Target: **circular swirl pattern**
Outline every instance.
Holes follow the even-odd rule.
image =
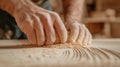
[[[51,48],[28,48],[12,49],[14,48],[10,49],[0,49],[0,67],[9,67],[7,66],[12,67],[89,67],[87,66],[92,67],[119,67],[120,65],[120,53],[116,51],[113,51],[108,49],[102,48],[89,47],[75,46],[77,47],[72,46],[68,45],[70,46],[64,45],[65,46],[61,45],[57,46],[53,45],[55,46],[47,46]]]

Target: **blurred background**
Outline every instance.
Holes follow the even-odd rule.
[[[83,10],[84,10],[84,15],[82,20],[83,22],[88,28],[92,34],[93,36],[93,38],[120,38],[120,22],[119,24],[120,20],[120,0],[113,0],[115,1],[111,0],[86,0],[85,6]],[[23,32],[21,32],[21,31],[17,25],[16,26],[16,22],[14,18],[6,12],[1,9],[0,10],[0,39],[25,39],[27,38]],[[63,12],[62,5],[62,4],[61,0],[32,0],[35,4],[46,9],[58,12],[60,15],[62,19]]]

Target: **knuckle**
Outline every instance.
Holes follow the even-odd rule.
[[[38,14],[40,18],[44,18],[49,17],[49,14],[47,13],[40,13],[42,14]]]
[[[45,15],[46,18],[50,18],[50,15],[48,14]]]
[[[18,23],[19,28],[20,27],[23,32],[26,32],[28,30],[26,29],[31,30],[33,28],[33,24],[29,21],[28,20],[24,20],[22,23]]]
[[[57,18],[59,17],[59,14],[55,12],[52,12],[52,15]]]
[[[51,36],[48,40],[47,38],[46,44],[51,44],[55,43],[56,39],[56,38],[52,36],[52,38]]]
[[[79,39],[78,38],[77,43],[82,44],[83,44],[81,40]]]
[[[34,22],[40,22],[40,19],[37,15],[33,14],[32,18]]]
[[[54,38],[50,41],[53,43],[57,40]]]
[[[41,40],[40,40],[42,43],[45,42],[45,38],[41,38]]]
[[[43,14],[40,15],[44,17],[44,18],[49,17],[51,16],[47,13],[43,13]]]
[[[87,27],[83,24],[82,25],[83,27]]]
[[[52,42],[53,44],[56,40],[55,36],[54,36],[50,37],[51,44]]]
[[[61,40],[61,43],[65,43],[67,40],[67,38],[63,38],[63,40]]]
[[[45,22],[46,20],[48,24],[50,20],[51,22],[51,16],[49,14],[45,14],[41,17],[44,18]]]
[[[26,22],[22,25],[25,25],[25,27],[33,28],[33,22],[28,20],[26,20]],[[26,27],[26,25],[27,25],[27,26]]]
[[[54,12],[53,13],[54,15],[58,15],[58,13]]]
[[[43,39],[42,39],[37,42],[39,46],[40,45],[44,45],[45,40]]]

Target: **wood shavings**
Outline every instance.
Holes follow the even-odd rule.
[[[62,44],[58,46],[53,45],[55,46],[49,46],[49,48],[29,48],[13,49],[0,49],[0,67],[8,67],[6,66],[13,67],[27,67],[25,66],[30,67],[28,66],[32,67],[36,67],[34,66],[40,67],[44,66],[45,67],[62,67],[60,66],[64,67],[68,66],[73,67],[80,67],[78,66],[85,67],[89,67],[87,66],[92,67],[119,67],[120,63],[120,53],[118,52],[103,48],[86,47],[85,49],[85,47],[77,46],[78,47],[68,46],[66,45],[61,47],[61,45],[64,45]]]

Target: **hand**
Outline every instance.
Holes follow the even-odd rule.
[[[32,8],[32,7],[28,9],[26,8],[17,10],[14,15],[18,25],[23,32],[27,35],[28,39],[31,43],[32,44],[38,44],[40,46],[46,44],[62,43],[65,43],[67,40],[67,31],[62,21],[57,13],[45,10],[41,8],[42,9],[36,8]]]
[[[67,25],[66,23],[67,26],[66,26],[69,31],[68,42],[71,42],[75,44],[79,44],[83,46],[87,46],[87,45],[91,44],[92,38],[92,36],[88,30],[85,26],[84,24],[80,24],[80,23],[76,21],[77,22],[70,23],[70,21]]]
[[[63,11],[64,17],[66,24],[67,27],[69,31],[68,42],[70,42],[80,44],[84,46],[89,45],[87,44],[91,44],[92,37],[90,33],[87,28],[86,28],[84,24],[80,24],[79,22],[80,22],[84,13],[83,12],[85,11],[83,11],[85,7],[84,8],[85,0],[62,0],[63,4]]]

